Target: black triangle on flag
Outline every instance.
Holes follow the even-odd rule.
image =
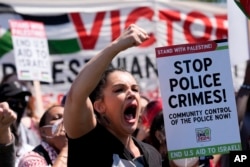
[[[249,20],[250,18],[250,0],[234,0],[238,6],[247,17]]]

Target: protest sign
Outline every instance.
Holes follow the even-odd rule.
[[[12,40],[14,48],[15,62],[16,65],[18,78],[21,80],[37,80],[47,82],[52,82],[51,71],[51,67],[50,63],[51,63],[46,36],[44,25],[41,23],[32,21],[14,20],[10,20],[10,25],[12,37]]]
[[[10,20],[9,22],[11,30],[12,37],[12,41],[14,49],[15,62],[17,74],[19,80],[28,80],[33,81],[34,89],[34,95],[36,99],[36,106],[37,116],[42,116],[44,109],[43,110],[42,94],[39,81],[48,82],[52,82],[52,78],[51,63],[48,46],[46,36],[45,29],[43,23],[39,22],[22,20]]]
[[[230,61],[228,49],[228,43],[226,39],[222,41],[212,41],[190,44],[176,45],[156,48],[157,66],[159,73],[160,89],[163,101],[164,120],[167,140],[167,144],[169,159],[178,159],[219,154],[225,154],[232,150],[241,150],[241,145],[234,90],[233,86]]]

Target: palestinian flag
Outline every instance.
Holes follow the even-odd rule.
[[[1,25],[0,30],[0,58],[7,53],[13,49],[11,38],[10,28],[9,25],[8,20],[12,19],[19,20],[26,20],[42,22],[45,26],[47,35],[49,49],[49,53],[53,56],[55,54],[59,55],[62,54],[68,54],[77,52],[83,49],[86,50],[92,50],[96,49],[94,47],[97,41],[104,15],[104,12],[98,13],[95,19],[94,25],[90,33],[87,33],[85,27],[84,23],[81,21],[81,17],[79,13],[52,14],[50,15],[35,15],[19,13],[14,10],[11,6],[4,4],[0,4],[0,18],[1,16],[0,25]],[[82,38],[84,35],[84,40]]]

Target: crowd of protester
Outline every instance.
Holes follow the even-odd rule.
[[[130,72],[119,68],[114,69],[109,66],[111,61],[122,51],[141,44],[149,38],[148,34],[141,28],[135,25],[130,25],[120,36],[88,62],[80,72],[67,93],[64,97],[61,104],[54,104],[45,110],[40,119],[35,113],[35,100],[31,88],[32,84],[18,80],[16,74],[5,76],[0,85],[0,167],[44,167],[48,166],[59,167],[83,166],[87,164],[92,164],[89,166],[124,166],[128,167],[132,166],[165,167],[229,167],[229,155],[214,155],[202,157],[196,157],[188,159],[172,160],[168,160],[168,153],[166,135],[172,135],[166,132],[164,124],[164,111],[161,98],[155,99],[150,99],[145,96],[140,94],[140,89],[137,82]],[[241,87],[237,92],[235,96],[236,100],[242,144],[243,150],[250,150],[249,140],[250,136],[249,126],[250,112],[250,61],[248,61],[246,66],[245,77]]]

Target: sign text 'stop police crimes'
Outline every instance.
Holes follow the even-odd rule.
[[[181,75],[182,77],[178,79],[176,78],[169,78],[170,91],[174,93],[176,89],[180,89],[187,92],[183,93],[170,95],[168,100],[168,104],[173,108],[191,106],[198,105],[198,104],[202,105],[206,104],[219,103],[226,100],[226,93],[225,89],[218,89],[201,91],[197,92],[193,92],[191,91],[197,89],[201,90],[205,88],[213,88],[222,86],[219,72],[213,73],[209,73],[209,69],[214,61],[210,57],[204,57],[206,58],[199,59],[178,61],[174,62],[175,71],[173,72],[177,75]],[[185,76],[185,74],[190,74],[204,72],[208,72],[200,75],[191,75]]]
[[[195,53],[204,52],[204,55],[193,59],[188,58],[187,56],[182,59],[176,59],[173,63],[173,71],[174,75],[168,79],[168,83],[171,95],[168,95],[168,103],[171,108],[177,108],[191,106],[208,104],[219,103],[226,100],[226,93],[225,89],[219,88],[222,86],[221,79],[221,75],[219,71],[211,73],[212,69],[215,68],[213,63],[213,59],[205,54],[206,51],[211,51],[216,49],[216,43],[212,42],[207,42],[203,43],[186,45],[182,45],[171,47],[167,47],[157,48],[156,51],[157,57],[160,57],[176,55],[190,53]],[[176,94],[177,91],[180,94]]]
[[[164,114],[165,130],[167,134],[168,154],[170,159],[175,159],[211,155],[211,152],[207,151],[202,152],[196,150],[214,150],[212,154],[219,154],[228,153],[229,150],[240,150],[240,140],[234,91],[233,87],[229,57],[227,41],[211,41],[194,44],[188,44],[156,48],[157,64],[158,69],[161,93],[163,100],[163,110]],[[223,146],[231,149],[224,150],[216,149]],[[222,134],[230,137],[226,139],[221,135],[221,131],[226,132]],[[230,132],[226,131],[230,126]],[[188,153],[195,153],[193,154],[186,154]]]

